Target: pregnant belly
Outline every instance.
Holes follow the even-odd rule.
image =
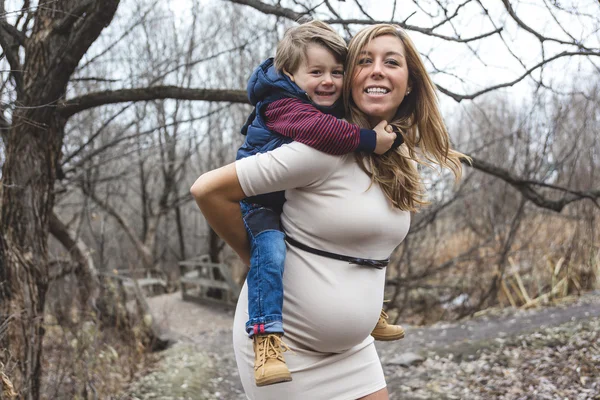
[[[370,334],[378,319],[382,305],[385,276],[385,270],[378,270],[371,267],[363,267],[333,260],[314,255],[290,251],[287,256],[284,277],[284,305],[283,314],[284,328],[287,337],[306,350],[328,353],[339,353],[361,343]]]

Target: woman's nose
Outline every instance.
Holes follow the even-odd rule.
[[[371,76],[374,77],[381,77],[383,74],[383,64],[381,61],[377,60],[373,62],[371,72]]]

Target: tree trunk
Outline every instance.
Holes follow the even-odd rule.
[[[50,220],[54,203],[54,185],[57,175],[66,120],[57,113],[57,104],[64,98],[70,77],[80,60],[105,27],[110,23],[118,6],[119,0],[88,1],[58,0],[37,9],[34,15],[35,20],[31,34],[24,42],[24,63],[21,67],[18,57],[11,58],[11,67],[15,66],[15,82],[18,106],[14,109],[10,128],[4,132],[5,160],[2,171],[3,187],[0,223],[0,326],[6,325],[6,334],[0,338],[0,348],[8,350],[0,353],[0,363],[17,365],[11,378],[21,399],[37,400],[40,396],[42,344],[44,335],[44,310],[48,279],[48,261],[47,246]]]
[[[48,280],[48,261],[47,256],[48,224],[54,202],[53,192],[57,162],[60,157],[63,125],[49,118],[44,119],[50,123],[33,124],[41,120],[35,114],[42,113],[19,109],[13,115],[13,124],[7,136],[6,147],[6,159],[3,169],[4,189],[2,199],[2,215],[0,221],[0,267],[3,284],[0,293],[0,324],[10,318],[6,334],[1,340],[0,347],[8,349],[12,359],[4,362],[16,362],[18,366],[13,382],[24,399],[39,399],[40,389],[42,342],[44,333],[43,316]]]

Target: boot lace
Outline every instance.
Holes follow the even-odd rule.
[[[388,314],[382,309],[380,315],[380,319],[384,320],[387,324],[387,322],[389,318]]]
[[[389,317],[387,313],[382,309],[381,311],[380,318],[386,319],[386,321]]]

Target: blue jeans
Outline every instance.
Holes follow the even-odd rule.
[[[251,265],[247,276],[249,320],[246,324],[246,331],[251,338],[255,334],[278,333],[284,334],[282,322],[283,290],[283,276],[286,251],[285,236],[281,229],[279,213],[270,208],[256,204],[240,201],[243,218],[251,246]]]

